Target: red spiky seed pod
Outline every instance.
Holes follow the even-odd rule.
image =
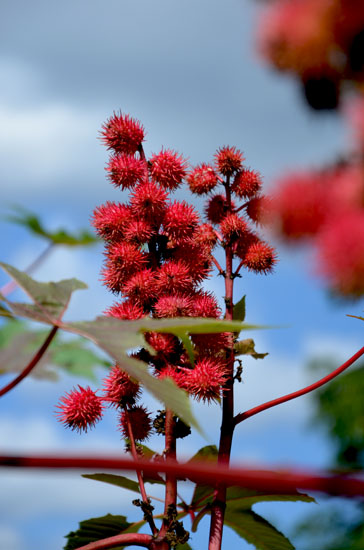
[[[222,388],[227,379],[226,366],[221,360],[210,357],[203,357],[196,361],[194,369],[184,369],[183,387],[198,400],[207,401],[216,401],[220,399],[222,392]]]
[[[131,195],[131,200],[130,202],[133,213],[137,216],[151,221],[155,224],[158,224],[161,220],[167,208],[167,193],[157,184],[151,181],[147,181],[140,184],[136,187]]]
[[[107,402],[111,405],[117,407],[125,406],[127,404],[134,404],[135,400],[139,397],[141,390],[139,384],[133,381],[128,374],[117,365],[115,365],[111,370],[108,376],[103,380],[104,392],[103,400]]]
[[[132,118],[128,115],[114,113],[112,117],[110,117],[102,127],[101,135],[101,139],[109,149],[113,149],[115,152],[129,154],[133,155],[140,147],[144,138],[144,128],[138,120]]]
[[[191,336],[193,342],[199,351],[205,355],[216,357],[218,356],[225,357],[228,349],[231,349],[232,343],[231,337],[231,333],[217,333],[212,334],[195,334]]]
[[[244,159],[242,152],[235,147],[225,146],[217,150],[216,154],[214,155],[216,168],[222,175],[226,176],[230,176],[234,173],[242,169],[242,163]]]
[[[267,222],[269,218],[271,206],[271,202],[266,196],[260,195],[261,196],[256,196],[250,199],[246,206],[246,212],[250,219],[257,224],[263,224]]]
[[[144,308],[149,308],[156,296],[156,291],[157,293],[155,274],[151,269],[147,268],[140,271],[131,276],[122,288],[122,293],[135,303]]]
[[[216,233],[211,224],[205,223],[199,226],[194,234],[194,243],[201,245],[206,246],[211,249],[216,245],[218,238]]]
[[[251,198],[255,196],[260,190],[262,185],[262,180],[260,174],[256,171],[248,169],[241,169],[236,175],[231,189],[235,194],[241,198]]]
[[[178,339],[173,335],[154,332],[145,333],[145,339],[149,345],[153,347],[158,353],[165,355],[170,355],[175,353],[178,346]]]
[[[83,431],[87,432],[87,428],[92,428],[102,417],[103,407],[101,398],[97,396],[95,392],[89,387],[84,388],[79,385],[78,389],[74,389],[61,398],[60,403],[57,407],[60,411],[56,413],[59,421],[67,427],[80,432]]]
[[[142,219],[137,219],[133,218],[126,225],[124,231],[124,238],[127,242],[131,242],[137,245],[141,245],[148,242],[155,233],[152,224],[146,220]]]
[[[137,441],[142,441],[148,438],[151,432],[152,424],[149,414],[144,407],[139,406],[130,408],[126,411],[122,411],[119,418],[119,428],[124,438],[130,439],[130,436],[128,428],[128,417],[130,422],[134,439]]]
[[[107,259],[106,257],[105,267],[102,272],[104,284],[114,292],[121,292],[122,286],[126,280],[145,266],[147,262],[147,255],[130,243],[121,242],[111,244],[111,245],[106,252]]]
[[[198,245],[193,238],[183,243],[174,249],[173,256],[175,260],[182,260],[187,266],[191,277],[194,283],[197,284],[201,282],[208,277],[211,271],[212,267],[210,248],[205,245]]]
[[[131,210],[128,205],[106,201],[106,203],[98,207],[94,210],[91,222],[95,228],[98,235],[102,238],[109,241],[114,241],[122,238],[124,230],[130,219],[131,214]]]
[[[199,195],[208,193],[213,190],[218,183],[218,177],[213,167],[210,165],[202,163],[194,168],[189,174],[187,178],[187,181],[191,191],[192,192]]]
[[[169,318],[191,316],[193,312],[193,306],[191,297],[189,295],[177,294],[169,295],[161,296],[155,304],[154,309],[156,317],[162,318],[165,317]]]
[[[248,230],[248,226],[245,220],[236,214],[228,214],[222,221],[220,226],[221,232],[224,238],[225,242],[232,243],[236,241],[242,237]]]
[[[241,259],[244,259],[249,247],[253,244],[260,242],[259,237],[254,233],[250,231],[246,231],[237,241],[234,245],[233,251],[235,255]]]
[[[221,314],[221,310],[218,305],[216,298],[214,297],[212,293],[201,291],[193,297],[193,311],[195,317],[218,318]]]
[[[169,205],[164,218],[163,223],[165,234],[177,244],[191,237],[195,230],[199,221],[199,217],[194,207],[185,202],[174,201],[173,203]]]
[[[165,188],[172,190],[176,189],[182,182],[186,175],[187,161],[177,153],[169,149],[162,150],[159,154],[154,154],[150,159],[150,173],[153,179]]]
[[[263,242],[256,242],[251,245],[248,249],[246,253],[243,261],[245,266],[250,270],[254,271],[258,273],[262,273],[266,274],[272,271],[276,262],[276,254],[274,248]]]
[[[155,372],[156,376],[160,379],[171,378],[178,387],[183,388],[184,380],[184,373],[176,369],[173,365],[167,364],[167,365],[160,369]]]
[[[125,276],[129,276],[137,271],[141,270],[147,264],[147,255],[131,243],[123,242],[119,242],[117,243],[113,243],[106,249],[105,253],[107,261],[111,263],[121,270]]]
[[[117,154],[112,156],[106,168],[110,181],[117,187],[121,187],[121,189],[132,188],[146,176],[146,165],[144,161],[131,155],[121,154]]]
[[[364,294],[364,215],[363,210],[349,210],[338,215],[329,223],[324,226],[317,239],[318,251],[318,269],[320,274],[327,278],[333,290],[337,293],[355,298]]]
[[[220,194],[214,196],[210,198],[205,209],[205,214],[208,220],[215,225],[220,223],[223,219],[228,211],[228,206],[225,197]],[[234,208],[234,204],[232,202],[232,208]]]
[[[162,265],[159,269],[156,275],[156,287],[157,293],[165,293],[169,294],[175,292],[182,292],[187,291],[193,288],[194,284],[187,265],[183,260],[170,260]]]
[[[117,318],[123,320],[136,320],[141,318],[145,316],[143,309],[140,305],[130,300],[126,300],[122,302],[114,304],[103,313],[107,316]]]
[[[329,212],[327,207],[328,201],[327,189],[320,184],[320,178],[314,174],[294,174],[283,179],[272,201],[272,221],[275,225],[277,230],[286,238],[291,239],[299,239],[316,235],[326,220]]]

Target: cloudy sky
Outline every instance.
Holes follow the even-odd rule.
[[[305,109],[298,87],[289,78],[273,73],[255,53],[255,32],[258,8],[253,0],[138,0],[66,0],[62,2],[16,0],[2,3],[0,22],[0,146],[2,259],[22,270],[47,245],[3,220],[14,203],[37,212],[49,229],[64,227],[75,230],[87,227],[93,208],[107,200],[120,200],[120,194],[106,181],[104,167],[108,157],[97,136],[103,121],[118,109],[141,120],[147,130],[146,153],[158,152],[162,146],[176,149],[193,163],[210,161],[219,145],[235,145],[244,151],[248,164],[262,173],[267,188],[286,170],[325,163],[349,148],[350,134],[340,118],[332,115],[313,115]],[[298,388],[314,379],[315,374],[305,368],[310,357],[330,355],[338,364],[360,348],[361,324],[344,316],[348,313],[361,313],[361,304],[339,304],[329,301],[322,281],[314,276],[310,253],[278,247],[280,261],[273,277],[246,276],[238,282],[236,297],[247,294],[247,321],[284,327],[254,334],[258,350],[271,353],[264,362],[247,361],[244,382],[239,389],[237,403],[242,409]],[[129,513],[131,496],[110,487],[81,479],[78,474],[1,471],[0,539],[5,550],[61,550],[63,535],[76,528],[78,520],[107,513]],[[119,452],[120,444],[111,415],[88,436],[67,433],[55,420],[53,412],[59,396],[79,381],[64,376],[58,384],[28,380],[0,402],[0,443],[2,452],[14,453],[43,451]],[[238,429],[233,459],[253,464],[319,467],[329,463],[331,450],[320,431],[310,426],[310,399],[301,399],[248,421]],[[42,280],[76,277],[87,282],[90,290],[79,292],[74,298],[68,318],[89,319],[102,312],[113,300],[98,280],[103,248],[98,246],[85,250],[58,249],[35,275]],[[194,436],[185,446],[186,456],[200,445],[217,442],[219,413],[217,406],[207,412],[198,407],[198,415],[207,425],[208,442]],[[270,506],[257,508],[284,530],[288,520],[308,506]],[[209,282],[208,288],[222,296],[219,280]],[[0,273],[0,285],[8,280]]]

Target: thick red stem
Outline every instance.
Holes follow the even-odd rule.
[[[234,399],[233,388],[234,368],[233,337],[231,333],[231,348],[229,354],[227,367],[229,375],[224,388],[222,419],[218,458],[218,464],[224,466],[229,464],[230,458],[234,426],[233,420],[234,414]],[[221,548],[226,502],[226,485],[219,484],[215,490],[211,511],[211,517],[209,543],[209,550],[220,550]],[[233,253],[232,246],[228,244],[225,248],[226,269],[225,270],[225,302],[226,308],[225,319],[233,321]],[[232,208],[229,180],[228,176],[225,186],[227,210],[230,213]]]
[[[235,426],[248,418],[275,406],[306,394],[320,387],[333,379],[345,370],[364,354],[364,346],[348,360],[328,375],[322,378],[316,382],[297,391],[267,402],[246,411],[235,416],[234,421]]]
[[[53,339],[58,329],[59,328],[54,326],[51,330],[46,339],[27,366],[24,369],[15,379],[1,389],[0,390],[0,397],[4,395],[16,386],[33,370],[45,353]]]
[[[81,547],[77,548],[77,550],[105,550],[110,548],[114,548],[120,546],[128,546],[133,545],[147,548],[151,548],[152,537],[151,535],[134,533],[126,533],[107,538],[97,541],[90,543]]]
[[[283,469],[282,471],[260,470],[244,467],[226,467],[222,465],[210,465],[205,462],[201,463],[152,462],[141,458],[136,465],[134,460],[130,459],[98,456],[92,457],[79,456],[65,457],[43,456],[36,455],[30,456],[19,456],[1,455],[0,460],[0,466],[11,467],[50,469],[101,469],[135,471],[136,467],[141,467],[146,474],[154,474],[162,472],[172,474],[178,479],[187,478],[196,483],[215,486],[218,478],[220,483],[228,486],[239,486],[253,489],[271,494],[294,494],[298,488],[322,492],[333,495],[354,496],[364,496],[364,480],[360,478],[364,472],[355,472],[355,476],[333,474],[329,471],[303,471]]]
[[[165,448],[164,453],[166,460],[176,463],[176,439],[174,433],[175,424],[173,411],[166,409],[165,426]],[[164,516],[166,517],[168,514],[170,506],[176,506],[177,498],[177,480],[175,474],[171,473],[166,475],[165,499]],[[169,526],[169,522],[165,519],[159,533],[159,537],[162,542],[155,549],[162,550],[169,550],[170,546],[167,542],[163,542],[163,538],[168,530]]]

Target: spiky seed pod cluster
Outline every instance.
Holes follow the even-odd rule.
[[[251,223],[258,224],[263,222],[268,217],[269,201],[261,194],[262,178],[258,172],[243,165],[244,158],[243,153],[234,147],[226,146],[219,149],[215,155],[215,168],[214,173],[219,173],[225,180],[218,176],[214,186],[210,190],[214,189],[215,194],[206,199],[205,215],[210,224],[202,224],[196,236],[196,242],[208,242],[216,244],[220,238],[224,247],[232,247],[233,255],[241,260],[242,266],[254,272],[266,274],[272,271],[276,262],[276,254],[272,247],[260,240]],[[198,195],[202,192],[198,184],[200,166],[196,166],[189,175],[189,182],[191,191]],[[216,187],[221,182],[228,190],[228,194],[216,193]],[[237,208],[232,197],[236,197],[238,200],[247,199],[246,203]],[[200,338],[193,337],[196,341]]]
[[[102,139],[112,153],[107,168],[109,180],[116,186],[129,191],[129,202],[125,204],[107,202],[94,211],[92,222],[98,234],[105,242],[105,261],[102,273],[102,281],[120,299],[105,311],[106,315],[123,320],[136,320],[146,316],[157,318],[190,317],[221,318],[222,313],[214,294],[202,290],[201,283],[210,275],[213,264],[212,252],[215,246],[230,247],[233,255],[248,269],[263,273],[270,271],[276,261],[273,249],[261,241],[250,227],[251,219],[256,223],[258,206],[253,203],[260,200],[261,178],[257,173],[243,166],[244,155],[237,148],[226,146],[216,152],[213,164],[200,164],[189,172],[186,160],[176,152],[166,148],[146,159],[143,149],[144,130],[140,122],[122,114],[114,114],[103,126]],[[146,347],[138,351],[133,357],[148,364],[157,378],[169,378],[196,398],[207,402],[221,399],[228,378],[227,359],[232,343],[231,334],[196,334],[191,338],[196,362],[192,365],[181,341],[173,335],[150,332],[145,335]],[[123,370],[122,365],[115,365],[104,380],[101,398],[89,389],[74,391],[63,400],[61,418],[70,427],[85,430],[101,418],[103,403],[119,410],[119,428],[124,438],[129,438],[129,424],[137,442],[147,438],[152,428],[149,413],[135,402],[140,398],[140,386]],[[208,223],[202,223],[199,214],[191,204],[170,198],[172,193],[184,180],[196,195],[215,193],[207,198],[206,212]],[[230,195],[250,201],[238,209]],[[223,193],[217,190],[220,185]]]

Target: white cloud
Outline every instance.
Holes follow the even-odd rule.
[[[48,103],[33,106],[4,104],[0,109],[0,143],[1,179],[9,193],[14,191],[14,185],[18,191],[43,190],[49,193],[61,182],[63,186],[88,186],[94,172],[102,174],[103,166],[102,156],[103,152],[96,139],[99,130],[101,117],[95,112],[89,112],[73,108],[66,104]]]

